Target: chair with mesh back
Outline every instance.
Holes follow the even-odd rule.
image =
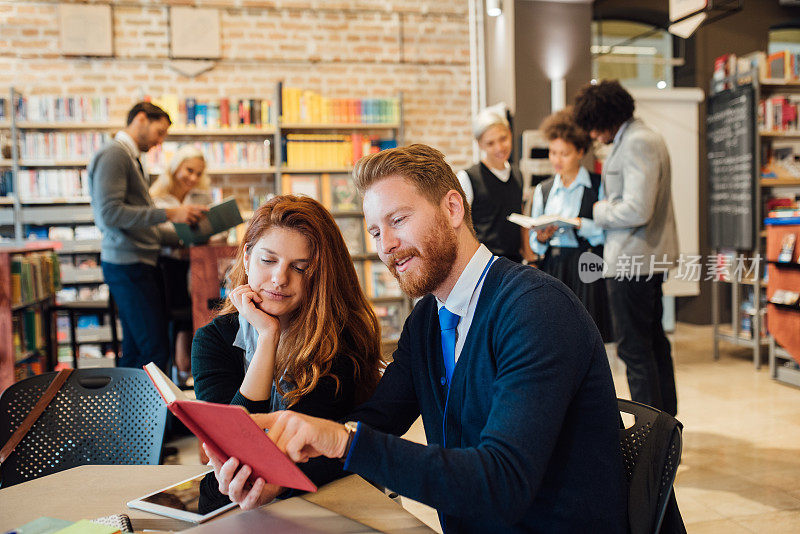
[[[621,424],[620,437],[625,473],[629,488],[628,512],[631,534],[659,533],[663,527],[672,532],[685,532],[674,496],[673,484],[680,461],[682,445],[682,424],[670,415],[649,406],[628,400],[618,399],[619,412],[635,416],[635,423],[627,429]]]
[[[159,464],[167,409],[143,369],[109,368],[105,369],[81,369],[73,371],[55,397],[0,469],[2,488],[82,465],[133,464]],[[0,445],[6,443],[52,381],[56,373],[46,373],[20,381],[7,388],[0,396]]]

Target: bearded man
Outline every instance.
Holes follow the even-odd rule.
[[[437,509],[444,532],[627,532],[625,486],[619,440],[619,414],[609,366],[600,334],[582,304],[565,285],[540,271],[494,255],[476,240],[464,192],[440,151],[418,144],[369,155],[358,162],[353,176],[362,195],[367,226],[381,257],[409,296],[421,298],[407,320],[397,348],[372,398],[349,415],[345,425],[289,411],[253,416],[278,446],[296,462],[320,455],[343,459],[345,469]],[[264,480],[248,480],[251,468],[212,454],[210,459],[222,491],[245,509],[260,504]],[[401,438],[421,413],[428,442],[427,447]]]

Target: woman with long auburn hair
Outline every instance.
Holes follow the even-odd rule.
[[[230,292],[216,319],[196,332],[192,347],[192,370],[197,398],[205,401],[242,405],[252,414],[287,409],[330,419],[339,419],[371,395],[380,377],[381,366],[379,322],[362,291],[342,235],[330,213],[318,202],[310,198],[286,195],[273,198],[258,209],[249,223],[230,274]],[[300,466],[316,485],[324,484],[342,473],[341,467],[324,460]],[[222,499],[212,473],[202,484],[204,499]],[[266,485],[260,499],[266,502],[280,493],[282,488]]]

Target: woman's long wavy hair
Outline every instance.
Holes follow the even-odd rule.
[[[311,255],[309,267],[305,270],[303,296],[299,307],[292,313],[287,330],[281,333],[276,359],[275,384],[290,407],[315,388],[321,378],[331,375],[340,387],[339,378],[330,374],[335,356],[341,354],[351,359],[355,367],[356,403],[369,399],[377,384],[383,363],[380,352],[380,327],[377,317],[362,290],[353,264],[342,235],[331,214],[318,202],[310,198],[285,195],[273,198],[256,210],[239,247],[235,263],[230,272],[230,289],[247,283],[247,275],[244,263],[245,255],[265,233],[274,228],[285,228],[300,232],[308,241]],[[281,390],[279,377],[284,376],[288,377],[297,387],[288,393]],[[224,314],[237,311],[228,297],[219,313]]]

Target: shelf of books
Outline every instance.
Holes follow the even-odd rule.
[[[800,55],[783,51],[768,55],[759,89],[760,94],[758,113],[761,205],[766,218],[763,222],[778,221],[766,226],[765,256],[768,262],[766,267],[768,283],[765,305],[769,330],[769,359],[771,376],[777,380],[794,385],[800,384],[800,308],[796,309],[800,290],[800,269],[792,269],[797,265],[795,244],[800,226],[789,226],[782,224],[800,216],[800,123],[797,118],[800,107]]]
[[[773,296],[769,286],[772,273],[763,260],[768,232],[764,225],[764,213],[769,217],[775,216],[779,211],[796,209],[798,189],[800,185],[800,124],[798,120],[798,106],[800,102],[800,56],[788,50],[773,53],[755,52],[742,57],[730,53],[717,59],[711,93],[731,88],[737,84],[753,84],[755,102],[754,148],[755,167],[758,171],[754,177],[754,192],[755,248],[748,255],[761,260],[751,281],[730,281],[731,329],[718,325],[718,307],[723,294],[714,284],[713,294],[716,334],[713,354],[718,355],[717,339],[753,348],[754,363],[759,367],[761,360],[761,348],[771,342],[770,321],[767,321],[768,295]]]
[[[800,386],[800,248],[796,245],[800,237],[800,209],[784,210],[782,216],[774,216],[766,219],[767,229],[767,240],[766,255],[769,275],[767,315],[770,331],[769,359],[771,376],[777,380],[796,386]]]
[[[331,211],[343,235],[363,289],[371,302],[380,322],[384,352],[388,355],[395,346],[411,304],[401,291],[397,282],[379,258],[374,248],[374,242],[366,232],[361,206],[361,200],[353,184],[351,174],[353,166],[362,156],[396,146],[402,142],[402,97],[354,99],[328,98],[313,91],[281,86],[281,114],[278,126],[281,133],[282,160],[279,167],[280,192],[286,194],[305,195],[319,200]]]
[[[177,150],[188,142],[203,151],[212,185],[222,190],[224,196],[235,194],[242,210],[253,209],[269,196],[281,193],[303,194],[316,198],[332,211],[348,242],[360,278],[382,322],[385,342],[395,342],[410,305],[368,244],[364,230],[360,200],[351,185],[350,175],[354,162],[364,155],[395,146],[402,140],[402,95],[383,98],[329,98],[315,91],[278,85],[271,97],[201,99],[171,94],[148,98],[171,114],[172,122],[166,141],[146,154],[144,167],[152,179],[162,173]],[[20,241],[31,237],[56,243],[65,287],[58,293],[58,303],[104,300],[108,293],[99,268],[99,232],[93,224],[86,167],[92,156],[123,124],[110,118],[108,98],[81,96],[20,95],[12,90],[10,99],[0,98],[0,128],[11,133],[8,138],[0,134],[0,204],[14,206],[0,215],[0,235]],[[59,339],[65,339],[64,316],[58,319]],[[81,328],[94,328],[99,325],[81,323]],[[61,360],[71,358],[62,348]],[[78,340],[91,338],[79,333]]]
[[[60,282],[58,261],[50,245],[31,244],[23,247],[0,246],[0,393],[16,381],[53,369],[54,364],[54,337],[52,309]]]

